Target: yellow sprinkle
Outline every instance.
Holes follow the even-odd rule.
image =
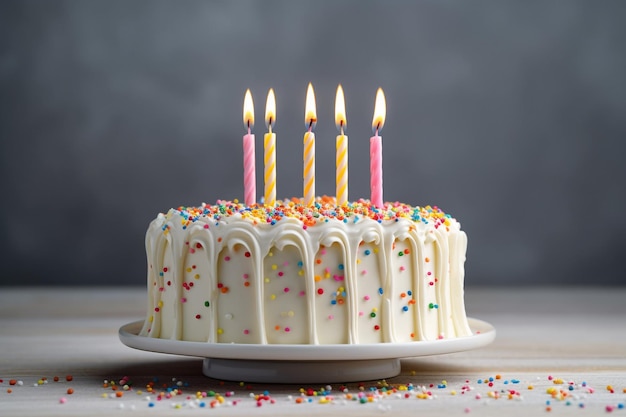
[[[223,335],[223,330],[222,328],[218,328],[217,331],[217,333],[221,335],[222,333]]]
[[[276,299],[276,295],[275,294],[271,294],[270,297],[271,300],[275,300]]]

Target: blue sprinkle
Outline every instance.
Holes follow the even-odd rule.
[[[204,408],[206,405],[206,403],[204,402],[200,402],[199,405],[200,408]]]
[[[333,305],[337,304],[337,301],[335,300],[331,300],[331,304]]]
[[[150,407],[154,407],[155,405],[155,403],[153,402],[149,402],[148,405]]]
[[[344,265],[343,264],[339,264],[338,267],[339,270],[343,270],[344,269]]]
[[[379,288],[378,292],[379,292],[380,295],[383,295],[383,288]]]
[[[571,391],[575,390],[574,389],[574,386],[573,385],[569,385],[568,389]]]
[[[407,306],[403,306],[402,309],[404,312],[408,311],[409,309],[409,307]]]
[[[408,290],[407,293],[408,296],[412,296],[412,291],[410,290]]]
[[[368,249],[366,249],[364,253],[365,253],[366,256],[369,256],[371,253],[372,252]]]

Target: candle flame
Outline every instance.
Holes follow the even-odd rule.
[[[310,82],[307,89],[306,99],[305,112],[305,125],[307,129],[310,128],[312,129],[315,125],[317,121],[316,110],[316,106],[314,92],[313,87]]]
[[[266,128],[267,126],[271,133],[272,126],[276,124],[276,106],[274,90],[271,87],[268,92],[266,103],[265,114],[265,120]]]
[[[343,90],[341,85],[339,84],[337,88],[335,104],[335,121],[337,129],[343,134],[343,130],[346,128],[347,124],[345,106],[345,102]]]
[[[245,95],[244,99],[243,112],[243,122],[245,127],[251,129],[254,124],[254,108],[251,93],[249,89],[247,89]]]
[[[382,88],[378,88],[376,95],[374,113],[372,124],[372,130],[375,132],[381,131],[385,121],[386,113],[386,103],[384,93]]]

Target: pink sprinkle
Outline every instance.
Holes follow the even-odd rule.
[[[429,271],[427,273],[428,277],[429,276],[433,273]]]
[[[281,271],[279,273],[278,271],[278,276],[281,277],[285,274]]]
[[[188,300],[184,297],[181,298],[181,303],[186,303],[187,301]]]
[[[360,317],[364,315],[365,314],[361,311],[359,311],[359,315]]]
[[[328,316],[329,321],[330,320],[333,320],[334,318],[334,314],[333,316],[332,314]]]
[[[289,287],[285,287],[284,290],[285,293],[288,293],[290,291]]]
[[[465,413],[469,413],[471,411],[469,407],[466,407],[464,410]]]
[[[223,259],[226,261],[230,261],[231,257],[230,259],[230,256],[227,256]]]
[[[288,266],[289,264],[288,260],[287,262],[286,260],[283,264],[283,266]]]
[[[405,269],[405,267],[404,266],[400,266],[399,270],[400,268],[400,271],[404,271]]]
[[[290,332],[291,329],[289,327],[285,327],[284,331],[286,332]]]
[[[614,407],[610,405],[607,405],[605,408],[606,412],[610,412],[614,411]]]
[[[191,248],[190,248],[189,252],[192,254],[196,253],[195,252],[195,249]]]
[[[363,270],[362,273],[362,275],[366,275],[367,274],[367,270]]]
[[[243,278],[246,279],[250,278],[249,277],[249,274],[245,273],[244,275],[243,273]]]
[[[326,254],[326,250],[324,249],[323,248],[320,252],[321,255],[325,255]]]
[[[304,296],[305,295],[305,291],[300,291],[299,294],[299,296]]]
[[[204,227],[204,229],[209,229],[209,225],[207,224],[205,224]]]
[[[59,400],[59,403],[64,404],[68,401],[67,400],[65,397],[61,397]]]
[[[371,296],[368,295],[364,296],[364,300],[367,301],[371,300],[370,299],[370,297]]]
[[[246,329],[242,332],[246,335],[247,335],[251,332],[247,329]]]

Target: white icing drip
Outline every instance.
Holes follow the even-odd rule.
[[[225,342],[267,344],[270,331],[273,343],[293,343],[294,339],[308,344],[340,343],[405,342],[411,340],[431,340],[441,336],[448,338],[470,335],[463,300],[463,289],[466,237],[455,220],[451,219],[448,228],[404,219],[379,223],[369,218],[347,223],[334,219],[304,229],[300,220],[285,217],[274,225],[255,224],[239,215],[221,218],[218,222],[203,216],[185,228],[180,213],[173,209],[166,217],[161,215],[152,222],[145,237],[148,261],[148,305],[147,318],[140,334],[151,337],[205,341],[210,343]],[[289,269],[288,277],[265,277],[273,268],[270,255],[273,251],[285,259],[284,269]],[[315,272],[338,267],[316,263],[325,256],[340,260],[342,270],[329,279]],[[284,295],[277,292],[278,284],[267,285],[267,279],[284,279],[285,283],[293,282],[294,293],[285,285]],[[367,247],[374,258],[363,257],[362,247]],[[359,268],[361,262],[373,266],[374,270]],[[343,321],[327,322],[332,314]],[[332,335],[331,329],[342,329],[343,334]],[[398,257],[400,248],[407,251],[404,258]],[[292,264],[300,262],[301,274]],[[284,305],[296,306],[285,312]],[[225,261],[226,256],[233,257],[233,262]],[[304,279],[304,284],[289,280]],[[279,296],[288,301],[281,305]],[[306,335],[303,340],[297,333]]]

